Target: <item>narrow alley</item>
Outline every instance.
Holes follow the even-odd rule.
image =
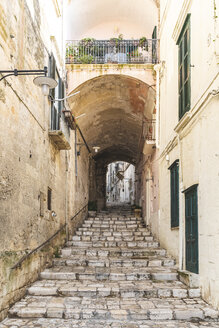
[[[0,0],[0,270],[0,328],[197,328],[219,328],[219,136],[219,4],[217,0]]]

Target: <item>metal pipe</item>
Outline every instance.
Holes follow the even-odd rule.
[[[0,79],[0,81],[9,76],[13,76],[26,75],[40,75],[44,74],[46,77],[47,71],[47,67],[45,66],[43,70],[16,70],[18,69],[10,70],[0,70],[0,74],[10,73],[8,74],[7,74]]]
[[[160,122],[159,124],[160,114],[160,72],[161,66],[162,65],[158,64],[154,66],[154,70],[156,71],[156,148],[159,149],[159,128]]]
[[[92,153],[85,139],[79,126],[77,125],[79,124],[76,124],[76,128],[77,128],[82,138],[87,149],[90,154],[92,154]]]
[[[184,194],[182,193],[183,189],[183,179],[182,160],[182,150],[180,138],[178,133],[177,135],[179,151],[179,182],[180,186],[179,195],[179,269],[182,270],[183,270],[183,266],[184,250],[184,237],[183,220],[184,206],[183,208],[184,200]]]
[[[75,128],[75,174],[76,178],[78,175],[77,160],[77,131]]]
[[[68,153],[69,152],[65,151],[66,170],[66,175],[65,179],[66,177],[65,184],[65,217],[66,233],[66,241],[68,241],[69,235],[68,218]]]

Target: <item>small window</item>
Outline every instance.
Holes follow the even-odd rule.
[[[170,184],[171,202],[171,228],[180,226],[179,225],[179,161],[177,160],[170,166],[169,171],[170,169]]]
[[[190,66],[190,13],[187,17],[182,30],[179,38],[177,42],[178,48],[178,72],[179,78],[178,76],[179,92],[179,119],[181,119],[186,112],[190,110],[191,87]]]
[[[48,210],[51,210],[52,208],[52,191],[49,187],[48,189],[47,200],[47,204]]]

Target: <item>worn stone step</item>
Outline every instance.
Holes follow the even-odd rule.
[[[73,237],[80,236],[86,236],[109,237],[121,238],[128,237],[126,238],[135,237],[153,237],[151,234],[151,232],[146,230],[147,231],[141,232],[128,231],[114,232],[116,231],[111,232],[107,231],[103,232],[97,231],[92,231],[88,230],[84,231],[79,229],[75,234]]]
[[[214,320],[218,318],[218,311],[211,310],[204,301],[199,301],[196,299],[179,300],[168,298],[165,299],[165,303],[161,300],[156,298],[146,299],[141,299],[131,298],[127,299],[117,298],[99,298],[93,299],[82,297],[39,297],[27,296],[20,302],[19,302],[10,309],[10,316],[24,318],[38,318],[42,317],[51,318],[80,319],[86,319],[131,320],[140,320],[144,321],[153,320],[179,320],[204,319],[206,318]]]
[[[70,267],[67,266],[63,267],[56,267],[47,269],[40,274],[41,279],[58,280],[92,280],[103,281],[107,280],[112,281],[127,281],[146,280],[153,279],[153,281],[172,281],[177,280],[178,276],[177,270],[172,270],[169,268],[160,267],[142,268],[140,272],[138,268],[120,268],[116,269],[95,267]]]
[[[86,232],[92,233],[97,233],[102,234],[111,232],[113,234],[117,233],[121,233],[124,235],[145,235],[143,236],[151,235],[151,233],[148,229],[144,228],[134,229],[128,230],[123,228],[121,231],[114,230],[113,228],[101,228],[103,229],[97,228],[85,228],[81,227],[77,229],[79,230],[78,231],[83,233]]]
[[[110,281],[84,280],[80,281],[58,280],[41,280],[34,283],[28,290],[28,295],[43,296],[55,296],[72,297],[76,296],[97,297],[123,297],[124,299],[137,297],[138,298],[170,298],[172,297],[178,299],[193,298],[200,297],[200,289],[196,288],[189,288],[180,282],[179,281],[159,282],[147,280],[139,281]]]
[[[123,224],[141,224],[145,225],[145,223],[142,219],[130,218],[121,218],[123,219],[117,218],[104,218],[106,219],[100,218],[91,218],[93,219],[88,219],[84,221],[84,225],[85,223],[92,224],[114,224],[118,225]]]
[[[90,247],[97,248],[95,247],[99,248],[115,247],[120,247],[127,248],[127,249],[135,247],[140,248],[155,248],[159,247],[159,243],[155,241],[147,241],[149,242],[141,241],[128,241],[130,242],[122,241],[69,241],[68,243],[67,241],[67,246],[73,246],[81,248],[81,247],[92,248]]]
[[[103,234],[95,235],[76,235],[71,238],[73,242],[74,241],[93,241],[91,242],[98,241],[102,241],[109,242],[107,241],[113,242],[111,241],[120,242],[150,242],[154,241],[154,238],[151,236],[111,236],[111,233],[107,233],[110,235],[108,236],[104,236]]]
[[[85,221],[82,225],[82,227],[111,227],[123,226],[121,227],[129,226],[134,228],[139,227],[145,228],[145,225],[143,221],[105,221],[107,222],[101,221],[96,221],[88,222],[90,221]]]
[[[107,257],[111,256],[116,257],[120,256],[123,257],[131,257],[137,259],[146,256],[146,257],[151,256],[157,255],[162,256],[166,256],[166,251],[165,249],[157,248],[151,248],[146,250],[145,248],[139,249],[141,248],[135,248],[137,249],[132,248],[128,249],[122,249],[117,247],[109,248],[111,247],[105,248],[81,248],[66,247],[62,249],[62,256],[67,257],[67,256],[76,255],[97,256],[101,258],[102,257]]]
[[[25,298],[13,306],[10,311],[10,316],[17,319],[5,319],[3,328],[57,328],[73,328],[77,327],[90,328],[146,328],[181,327],[189,328],[200,327],[194,323],[206,320],[203,327],[214,327],[214,321],[218,320],[218,313],[205,303],[200,297],[200,288],[188,288],[181,282],[177,280],[177,270],[174,260],[167,257],[166,250],[161,249],[142,220],[132,217],[124,217],[119,213],[113,213],[103,212],[95,218],[90,218],[86,220],[84,225],[76,233],[62,250],[62,257],[53,260],[54,267],[45,270],[40,275],[41,280],[36,281],[28,290]]]
[[[218,322],[215,322],[211,320],[204,321],[202,320],[194,321],[190,322],[182,320],[153,320],[149,320],[146,322],[143,320],[122,320],[114,319],[116,320],[104,319],[103,320],[97,319],[70,319],[50,318],[30,319],[32,318],[25,319],[21,319],[17,318],[15,319],[7,318],[0,324],[0,328],[51,328],[165,328],[197,328],[195,327],[204,328],[218,328],[219,326]]]
[[[135,267],[139,268],[144,267],[157,267],[161,266],[170,267],[175,267],[175,260],[173,259],[162,257],[154,256],[150,256],[146,258],[140,259],[131,259],[133,258],[123,259],[118,257],[116,258],[111,257],[111,258],[88,257],[84,256],[78,256],[74,255],[66,258],[57,258],[52,261],[55,266],[77,266],[112,267],[131,267],[135,268]]]

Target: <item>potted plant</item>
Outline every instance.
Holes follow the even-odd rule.
[[[148,41],[146,37],[141,37],[139,41],[139,45],[142,49],[143,50],[148,51]]]

